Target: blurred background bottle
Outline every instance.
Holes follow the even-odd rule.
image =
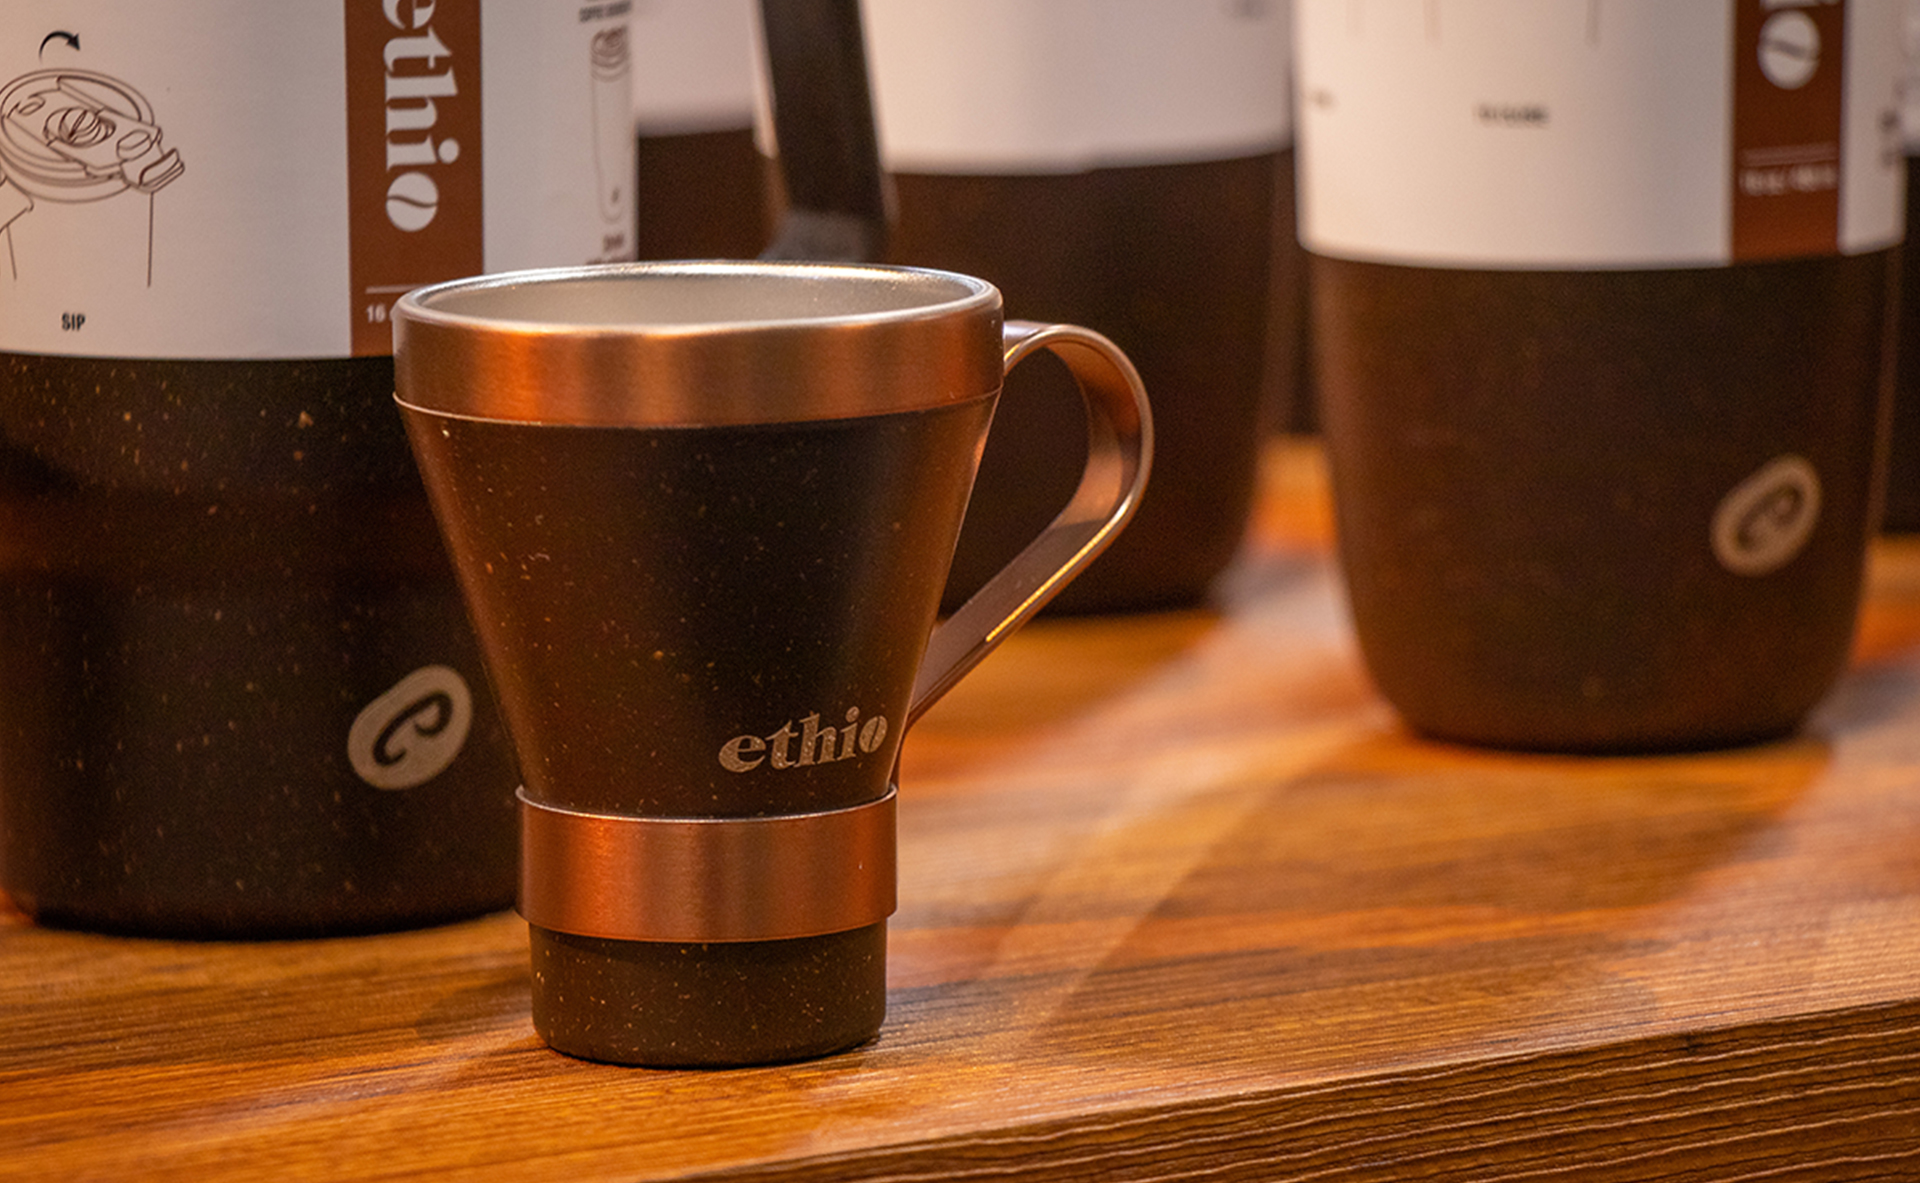
[[[1298,0],[1302,231],[1311,259],[1312,340],[1345,575],[1361,647],[1378,687],[1416,729],[1441,737],[1515,747],[1592,750],[1698,747],[1763,739],[1795,728],[1844,669],[1877,502],[1903,219],[1897,117],[1901,0],[1624,6],[1576,0]]]
[[[631,62],[626,4],[427,3],[259,5],[11,0],[0,9],[0,884],[24,910],[45,922],[196,936],[305,935],[427,923],[509,906],[517,881],[516,770],[393,406],[389,305],[410,286],[485,270],[633,257]]]
[[[882,154],[896,195],[891,260],[976,274],[1002,288],[1009,316],[1072,321],[1098,328],[1128,352],[1140,370],[1156,409],[1156,466],[1139,514],[1116,544],[1054,603],[1062,611],[1132,610],[1194,604],[1233,557],[1247,525],[1262,426],[1286,417],[1271,401],[1286,396],[1268,353],[1277,219],[1288,225],[1291,166],[1286,7],[1268,0],[867,0],[863,4]],[[1062,371],[1033,365],[1018,371],[1001,403],[949,584],[948,607],[959,602],[1045,525],[1070,496],[1075,450],[1085,450],[1076,393]]]

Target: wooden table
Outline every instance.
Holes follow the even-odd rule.
[[[43,1179],[931,1179],[1766,1179],[1899,1177],[1920,1171],[1920,543],[1882,544],[1853,669],[1802,738],[1758,749],[1670,759],[1563,759],[1446,748],[1409,737],[1371,690],[1357,660],[1328,551],[1328,513],[1316,452],[1298,443],[1275,448],[1251,548],[1212,612],[1045,621],[1022,634],[923,721],[906,746],[900,907],[892,929],[890,1018],[876,1043],[818,1063],[730,1072],[672,1073],[578,1063],[545,1050],[530,1030],[524,924],[511,914],[396,936],[299,943],[186,945],[43,930],[0,912],[0,1177]]]

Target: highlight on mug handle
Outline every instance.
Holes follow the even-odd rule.
[[[1001,642],[1040,610],[1109,545],[1136,511],[1150,472],[1153,449],[1152,417],[1144,387],[1131,361],[1105,336],[1078,326],[1008,320],[1003,327],[1004,373],[1041,348],[1051,352],[1066,365],[1083,394],[1088,426],[1088,459],[1079,484],[1068,504],[1040,534],[931,633],[906,716],[908,727]]]

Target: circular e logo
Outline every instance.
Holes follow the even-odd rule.
[[[1714,555],[1727,570],[1739,575],[1760,577],[1783,566],[1802,550],[1812,533],[1821,509],[1821,487],[1814,465],[1799,455],[1787,454],[1776,457],[1733,488],[1719,503],[1712,521],[1711,538]]]
[[[1759,35],[1758,60],[1763,75],[1778,88],[1789,90],[1798,89],[1810,81],[1819,66],[1821,39],[1817,25],[1806,13],[1793,9],[1775,13],[1766,20]]]
[[[348,733],[347,752],[354,771],[368,784],[379,789],[397,790],[415,787],[435,777],[452,763],[463,747],[472,721],[472,696],[466,681],[451,667],[436,665],[417,669],[366,706],[355,719]]]

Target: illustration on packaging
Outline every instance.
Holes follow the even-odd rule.
[[[76,204],[107,200],[129,193],[151,198],[182,175],[186,168],[179,152],[167,145],[154,108],[138,90],[118,79],[88,70],[60,68],[35,71],[8,81],[0,91],[0,237],[5,237],[7,278],[19,279],[12,243],[13,227],[41,202]],[[149,239],[149,284],[151,280],[151,243]]]
[[[382,358],[394,349],[390,307],[401,293],[431,282],[489,272],[633,257],[630,0],[316,0],[265,5],[251,0],[169,0],[164,4],[78,0],[0,0],[0,351],[58,356],[209,359]]]
[[[631,131],[631,66],[627,27],[622,23],[595,33],[590,44],[590,66],[595,144],[594,160],[602,219],[609,225],[617,225],[627,216],[626,173],[631,166],[631,149],[627,141]]]

